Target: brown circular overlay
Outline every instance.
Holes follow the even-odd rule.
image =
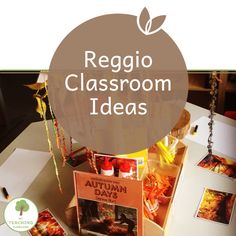
[[[169,133],[177,122],[186,103],[188,87],[188,77],[185,63],[180,51],[174,42],[160,27],[163,22],[164,18],[158,17],[152,19],[145,13],[138,18],[132,15],[118,14],[105,15],[94,18],[80,25],[67,35],[57,49],[50,64],[48,84],[49,92],[49,100],[56,117],[67,133],[81,144],[99,152],[114,154],[126,154],[147,148]]]

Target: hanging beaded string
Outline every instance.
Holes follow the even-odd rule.
[[[57,119],[55,119],[53,123],[53,124],[55,127],[56,133],[55,131],[56,139],[56,144],[58,149],[60,149],[61,144],[60,135],[59,127]]]
[[[58,169],[55,155],[53,151],[52,143],[51,143],[49,130],[47,121],[46,116],[46,112],[43,107],[42,102],[42,100],[40,100],[41,102],[41,108],[43,112],[43,119],[46,131],[48,142],[49,151],[52,157],[55,169],[55,172],[58,183],[58,186],[61,193],[62,193],[62,189],[59,173]]]
[[[58,124],[56,119],[52,110],[52,108],[48,100],[48,105],[51,117],[52,123],[54,125],[52,125],[54,133],[56,137],[56,140],[58,137],[58,132],[57,127],[58,129]],[[43,83],[45,84],[45,88],[46,94],[45,92],[44,98],[48,97],[48,86],[47,88],[48,83],[47,80]],[[58,145],[58,140],[55,141],[57,141],[57,147]]]
[[[211,88],[210,93],[211,97],[211,101],[209,107],[210,112],[209,116],[208,116],[210,120],[208,124],[209,128],[208,147],[207,145],[208,151],[208,155],[211,156],[212,156],[213,138],[213,130],[214,120],[215,112],[217,97],[217,92],[218,94],[217,87],[217,81],[221,82],[219,81],[221,80],[217,77],[217,73],[215,72],[213,72],[210,78],[210,81],[209,81]]]
[[[52,108],[49,102],[48,103],[49,109],[52,120],[54,133],[56,137],[56,144],[58,149],[61,150],[61,142],[60,131],[58,122],[55,116],[54,115]],[[45,84],[46,96],[48,96],[47,80],[46,82],[45,80]]]
[[[99,173],[97,168],[94,156],[94,152],[91,150],[87,148],[86,149],[86,155],[90,168],[97,174]]]
[[[67,153],[66,141],[64,132],[63,128],[60,128],[60,133],[61,141],[60,141],[62,145],[60,147],[62,157],[63,161],[63,167],[65,164],[67,159],[67,155],[68,151]]]
[[[70,149],[69,158],[70,158],[74,159],[73,146],[73,144],[72,137],[69,138],[70,145]]]
[[[54,153],[52,144],[50,138],[50,133],[48,124],[46,116],[47,106],[44,100],[48,95],[47,85],[47,81],[42,82],[44,83],[38,83],[26,85],[24,85],[32,90],[36,90],[36,92],[33,96],[33,98],[35,98],[37,102],[36,112],[39,113],[40,116],[43,120],[46,132],[48,144],[48,148],[50,153],[53,160],[53,165],[54,163],[56,177],[58,182],[59,189],[62,193],[62,188],[60,178],[56,160],[56,157]],[[54,118],[52,112],[51,108],[50,107],[50,111],[52,115],[52,118]],[[54,130],[54,125],[53,128]]]
[[[67,159],[72,158],[74,158],[73,145],[72,137],[69,137],[69,142],[70,148],[69,153],[66,146],[66,142],[65,138],[64,129],[61,127],[60,126],[52,110],[50,103],[48,103],[50,113],[52,118],[53,126],[54,133],[56,137],[56,140],[57,148],[60,150],[63,161],[63,167],[65,164]],[[46,96],[48,95],[47,80],[45,83]]]
[[[64,166],[67,159],[73,157],[70,155],[73,155],[72,148],[72,139],[70,136],[70,150],[69,155],[66,146],[64,131],[62,127],[59,127],[58,121],[57,120],[53,113],[52,108],[50,104],[51,103],[48,103],[50,112],[52,118],[53,126],[54,133],[56,137],[56,141],[57,147],[61,152],[61,153],[63,160],[63,166]],[[46,95],[48,95],[47,81],[46,80],[45,85]]]
[[[72,137],[69,137],[69,153],[66,145],[66,140],[64,130],[63,128],[59,126],[57,119],[55,117],[54,123],[53,123],[55,127],[56,133],[56,138],[57,148],[60,150],[63,161],[63,165],[64,165],[67,159],[72,158],[74,157],[73,146],[73,144]]]
[[[59,126],[57,119],[55,117],[50,104],[49,102],[49,110],[52,118],[54,134],[55,134],[56,138],[57,147],[60,149],[62,155],[63,161],[63,166],[68,158],[73,157],[74,154],[72,148],[72,139],[70,136],[70,150],[69,155],[66,145],[65,137],[63,128]],[[49,150],[53,158],[54,165],[60,191],[62,192],[62,188],[58,170],[56,160],[56,158],[53,151],[51,141],[49,137],[50,137],[48,126],[46,118],[46,113],[45,111],[44,118],[44,122],[48,139]],[[98,174],[98,170],[95,161],[94,156],[94,152],[86,147],[86,153],[87,159],[92,170],[93,169],[94,170],[96,174]],[[45,88],[46,92],[44,96],[45,96],[44,99],[48,94],[47,81],[45,81]],[[43,110],[42,102],[41,106]]]

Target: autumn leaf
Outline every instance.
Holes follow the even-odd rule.
[[[36,112],[39,113],[41,118],[43,118],[45,116],[47,107],[46,104],[41,97],[37,96],[35,96],[35,98],[37,102]]]
[[[23,85],[31,89],[32,90],[40,90],[44,88],[45,88],[46,84],[47,83],[33,83],[35,84]]]

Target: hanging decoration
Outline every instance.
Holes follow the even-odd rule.
[[[84,147],[77,150],[73,151],[73,144],[72,139],[73,138],[69,137],[69,150],[67,147],[67,142],[65,133],[63,128],[59,124],[52,110],[50,103],[47,104],[45,101],[47,99],[48,95],[47,80],[46,82],[24,85],[32,90],[36,91],[33,97],[37,101],[36,111],[40,116],[43,120],[46,132],[48,144],[48,148],[53,160],[54,165],[55,169],[55,173],[57,178],[59,190],[62,192],[62,187],[61,183],[55,154],[53,150],[53,147],[50,135],[49,127],[46,114],[47,112],[47,108],[48,106],[51,118],[53,130],[56,141],[56,145],[60,152],[63,163],[63,167],[67,160],[76,158],[76,154],[80,152],[83,149],[85,149],[85,154],[91,169],[96,173],[98,173],[95,162],[93,157],[95,153],[89,149]]]
[[[28,85],[24,85],[27,87],[31,89],[31,90],[35,90],[36,92],[33,96],[34,100],[35,98],[37,103],[36,111],[40,116],[43,120],[46,132],[48,144],[48,148],[53,160],[54,165],[55,169],[55,172],[58,183],[58,185],[60,192],[62,192],[62,188],[60,178],[57,164],[56,159],[56,157],[54,153],[52,143],[50,138],[50,134],[48,124],[47,117],[46,119],[47,106],[45,100],[46,99],[48,95],[47,86],[47,81],[43,82],[45,83],[37,83]],[[54,116],[50,106],[49,106],[53,124],[56,124],[57,122]],[[54,129],[53,127],[56,137],[60,136],[59,135],[58,130],[57,128],[59,127],[53,125]]]
[[[210,119],[208,124],[209,128],[209,133],[207,149],[208,149],[208,155],[211,159],[212,155],[213,139],[213,131],[214,119],[216,106],[217,98],[218,89],[217,88],[217,82],[221,82],[221,80],[217,77],[217,73],[215,72],[214,71],[211,75],[209,83],[210,83],[210,89],[211,101],[209,107],[209,109],[210,113],[208,117]]]

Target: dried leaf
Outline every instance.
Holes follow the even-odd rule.
[[[143,31],[145,32],[146,27],[150,19],[150,16],[148,11],[146,7],[142,10],[142,11],[139,17],[139,24]]]
[[[46,84],[47,83],[33,83],[35,84],[23,85],[31,89],[32,90],[40,90],[44,88],[45,88]]]
[[[37,105],[36,112],[37,112],[39,113],[41,118],[43,118],[46,113],[46,108],[47,110],[46,104],[40,97],[36,96],[35,99],[36,97]]]
[[[160,15],[162,16],[158,16],[152,19],[152,22],[151,27],[149,31],[150,33],[158,31],[161,26],[165,20],[166,16],[164,15]]]

